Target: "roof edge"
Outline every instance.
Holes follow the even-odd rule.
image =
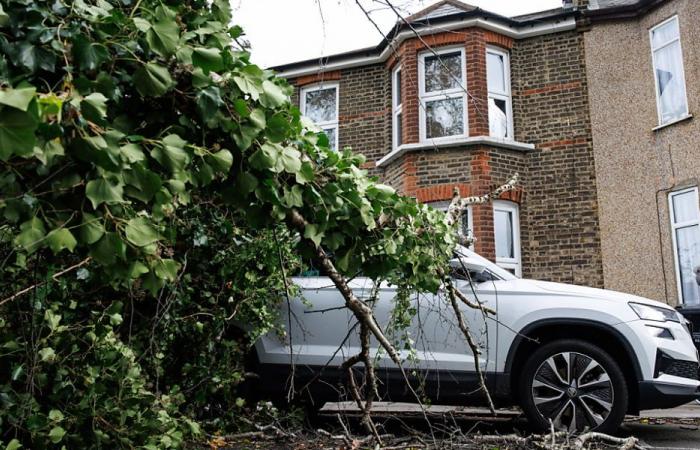
[[[667,1],[668,0],[638,0],[637,2],[625,5],[596,9],[586,9],[582,11],[583,16],[593,23],[598,22],[617,20],[625,20],[634,19],[644,15],[653,9]]]

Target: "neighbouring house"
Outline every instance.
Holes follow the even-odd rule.
[[[683,51],[686,71],[698,68],[693,48],[683,42],[699,42],[690,24],[698,17],[698,5],[691,0],[564,0],[560,8],[509,18],[454,0],[443,0],[397,23],[378,46],[273,68],[295,85],[294,102],[326,132],[334,148],[351,147],[367,157],[366,169],[403,193],[438,207],[446,207],[456,186],[463,195],[486,193],[518,172],[521,186],[490,205],[473,205],[462,224],[477,238],[473,249],[514,273],[527,277],[622,290],[675,303],[677,286],[690,286],[687,269],[695,266],[693,242],[700,244],[700,219],[695,174],[700,168],[692,162],[694,122],[688,119],[697,87],[681,83],[683,65],[670,53]],[[669,219],[667,206],[675,201],[682,209]],[[697,284],[687,288],[697,299]],[[663,38],[653,38],[655,24]]]
[[[700,108],[700,5],[697,0],[590,0],[583,14],[587,27],[582,27],[585,49],[592,136],[596,170],[604,287],[667,301],[671,304],[700,305],[700,203],[698,199],[698,186],[700,182],[700,124],[693,116]]]

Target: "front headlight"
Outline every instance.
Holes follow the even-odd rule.
[[[663,322],[667,321],[680,322],[678,314],[675,310],[666,308],[631,302],[629,306],[633,309],[640,319]]]

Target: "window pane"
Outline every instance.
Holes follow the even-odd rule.
[[[682,296],[684,304],[700,304],[700,298],[698,286],[698,281],[700,281],[700,244],[700,226],[696,225],[676,230],[676,240],[677,240]]]
[[[505,67],[504,55],[487,52],[487,68],[488,90],[492,92],[505,93],[507,92],[506,86]]]
[[[402,104],[401,99],[401,70],[398,70],[395,75],[394,84],[395,82],[395,106],[401,105]]]
[[[455,53],[443,54],[436,56],[429,56],[425,57],[425,92],[434,92],[443,90],[460,88],[462,76],[462,60],[460,51]]]
[[[654,53],[655,61],[655,75],[657,80],[659,108],[661,113],[661,122],[665,123],[681,116],[687,111],[682,74],[682,58],[679,40],[674,43],[659,50]]]
[[[462,234],[465,236],[470,238],[473,237],[473,233],[470,227],[469,226],[469,209],[465,209],[462,213],[461,218],[461,222]]]
[[[652,32],[652,43],[654,49],[674,39],[679,37],[678,20],[672,20],[667,23],[654,29]]]
[[[511,211],[494,210],[494,221],[495,237],[496,257],[498,258],[515,258],[513,234],[513,215]]]
[[[402,113],[398,113],[396,117],[396,131],[395,129],[396,136],[396,145],[398,146],[402,145],[403,141],[402,140]]]
[[[329,147],[333,150],[337,150],[336,145],[336,128],[326,128],[328,129],[323,129],[323,131],[327,136],[329,140]]]
[[[306,94],[304,114],[315,122],[326,122],[336,120],[336,88],[329,88],[307,92]]]
[[[434,138],[459,135],[464,134],[464,101],[462,97],[432,101],[426,102],[426,138]]]
[[[491,136],[503,138],[509,137],[508,132],[507,105],[506,100],[499,99],[489,98],[489,110],[488,108],[490,134]]]
[[[694,191],[690,191],[682,194],[677,194],[672,197],[673,208],[675,223],[679,223],[696,220],[698,219],[699,212],[698,210],[699,206],[697,203],[697,199]]]

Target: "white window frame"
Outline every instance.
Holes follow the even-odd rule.
[[[468,121],[468,106],[466,100],[466,65],[465,52],[463,47],[446,47],[438,50],[424,52],[420,54],[418,59],[419,91],[419,134],[421,142],[438,142],[448,140],[453,140],[458,137],[469,136]],[[428,139],[426,125],[426,105],[428,101],[456,98],[462,98],[463,106],[463,134]],[[430,57],[442,55],[459,52],[461,60],[461,75],[460,86],[451,89],[433,92],[425,93],[425,59]]]
[[[488,99],[495,98],[493,99],[505,100],[506,104],[507,134],[506,140],[514,140],[514,128],[513,121],[512,100],[511,77],[511,70],[510,65],[509,52],[503,50],[499,48],[491,46],[487,46],[486,53],[492,53],[503,57],[504,65],[504,79],[506,91],[502,92],[488,90]],[[490,118],[489,120],[489,129],[490,127]],[[488,73],[488,65],[487,67],[487,75]]]
[[[496,264],[504,269],[509,269],[514,270],[516,276],[521,277],[522,275],[521,248],[519,213],[519,205],[514,202],[503,200],[493,200],[494,226],[494,250],[496,244],[495,239],[496,211],[498,210],[512,213],[513,221],[513,236],[514,258],[505,258],[496,256]]]
[[[391,76],[392,76],[392,149],[396,149],[399,145],[399,115],[402,115],[403,105],[401,100],[398,95],[399,87],[397,81],[397,74],[401,71],[403,76],[402,67],[399,65],[393,69]]]
[[[649,33],[649,38],[652,57],[652,66],[655,88],[655,93],[657,110],[657,114],[659,126],[669,124],[677,121],[689,115],[689,107],[688,102],[682,46],[680,32],[680,22],[677,15],[675,15],[650,28]],[[659,94],[659,86],[657,74],[657,68],[656,55],[657,51],[662,49],[676,42],[677,41],[680,54],[680,62],[683,97],[685,105],[685,113],[680,117],[672,118],[666,121],[663,120],[661,105]],[[671,22],[676,20],[678,32],[677,37],[668,41],[654,48],[653,39],[653,32],[657,29]]]
[[[337,152],[339,148],[338,144],[339,140],[339,83],[320,83],[302,87],[300,94],[300,108],[303,115],[306,115],[306,95],[310,92],[329,89],[335,89],[336,97],[336,102],[335,120],[315,123],[320,129],[326,129],[335,128],[335,141],[333,147]]]
[[[678,250],[676,232],[678,229],[696,225],[700,228],[700,203],[698,195],[698,186],[688,188],[671,192],[668,197],[669,211],[669,216],[671,224],[671,232],[672,238],[677,292],[678,304],[684,304],[680,261],[680,257]],[[674,197],[688,193],[691,192],[695,194],[695,204],[698,209],[698,215],[695,220],[677,223],[674,215],[676,214],[673,202]]]
[[[469,236],[473,238],[475,237],[474,233],[473,216],[473,209],[471,205],[466,206],[467,214],[467,225]],[[451,201],[435,201],[427,203],[430,206],[435,209],[445,212],[447,212]],[[468,248],[474,252],[474,244],[473,240],[471,244]]]

